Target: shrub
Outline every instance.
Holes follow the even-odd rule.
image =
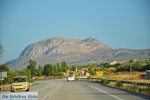
[[[106,79],[100,79],[100,82],[105,84],[109,84],[111,82],[109,80],[105,78]]]
[[[132,91],[136,91],[138,88],[137,84],[135,83],[136,84],[132,84],[132,89],[131,87]]]
[[[130,84],[130,85],[126,87],[126,89],[136,92],[137,89],[139,91],[142,92],[142,88],[139,88],[135,82],[134,84]]]
[[[104,83],[104,79],[100,79],[100,82],[103,83]]]
[[[146,93],[149,94],[150,94],[150,85],[148,84],[145,89],[146,89]]]
[[[117,80],[115,85],[117,86],[115,87],[122,87],[123,85],[123,83],[121,81]]]

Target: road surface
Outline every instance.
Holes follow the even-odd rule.
[[[103,85],[98,83],[91,82],[75,81],[71,82],[67,82],[67,81],[63,79],[64,80],[54,80],[36,81],[40,84],[30,87],[30,92],[38,92],[39,100],[150,100],[150,96],[146,96],[135,93],[122,90],[106,86]]]

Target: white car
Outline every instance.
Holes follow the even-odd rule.
[[[76,79],[72,76],[68,76],[67,79],[67,81],[74,81]]]

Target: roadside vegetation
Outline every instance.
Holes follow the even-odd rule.
[[[103,64],[93,64],[82,66],[68,66],[68,65],[65,61],[61,63],[53,64],[45,64],[44,66],[38,65],[40,66],[37,66],[37,62],[31,59],[29,62],[28,67],[27,65],[26,69],[11,71],[10,70],[8,66],[4,64],[2,65],[0,65],[0,71],[7,71],[8,75],[8,76],[3,82],[3,84],[9,84],[9,83],[13,77],[18,76],[27,76],[27,77],[29,81],[33,81],[34,78],[39,79],[50,79],[63,78],[67,76],[69,74],[75,75],[77,77],[97,78],[100,78],[99,82],[112,86],[125,89],[132,91],[133,91],[146,94],[150,94],[150,87],[149,85],[143,86],[139,86],[136,84],[123,84],[120,80],[134,81],[137,82],[150,82],[150,80],[141,79],[140,76],[146,74],[146,70],[150,70],[150,60],[140,61],[134,61],[132,58],[129,62],[123,63],[119,63],[111,64],[107,63]],[[103,75],[97,75],[97,71],[105,72],[104,73]],[[81,76],[83,68],[84,69],[88,69],[83,73],[83,76]],[[113,79],[118,81],[115,82],[111,82],[108,80]],[[132,78],[130,71],[132,68]],[[89,73],[89,76],[87,76],[87,73]],[[75,74],[78,73],[78,75]],[[79,72],[80,70],[81,72]]]
[[[26,69],[11,71],[10,70],[8,66],[4,64],[2,65],[0,65],[0,71],[6,71],[7,73],[7,79],[6,77],[4,81],[2,81],[3,86],[4,84],[8,84],[10,83],[12,78],[16,76],[27,76],[27,77],[29,81],[34,81],[32,80],[36,77],[39,77],[39,79],[43,79],[54,78],[52,79],[57,78],[62,78],[59,76],[64,76],[66,73],[68,69],[69,68],[67,63],[65,62],[54,64],[45,64],[44,66],[40,66],[40,64],[37,68],[36,63],[36,61],[32,60],[31,61],[30,59],[29,64]]]
[[[88,78],[100,78],[100,80],[94,80],[100,82],[103,84],[104,84],[115,87],[125,89],[127,90],[136,92],[144,94],[150,95],[150,85],[140,86],[139,86],[136,84],[126,84],[121,82],[121,80],[123,80],[135,82],[150,82],[150,79],[141,79],[140,75],[146,75],[146,70],[150,70],[150,60],[140,61],[133,61],[132,58],[129,62],[125,63],[118,63],[111,65],[112,64],[107,64],[93,65],[81,66],[84,68],[88,68],[90,75]],[[102,71],[105,73],[102,76],[96,75],[96,71]],[[132,68],[132,75],[131,77],[130,68]],[[114,82],[108,80],[110,80],[117,80]],[[94,81],[89,79],[88,79],[90,81]]]

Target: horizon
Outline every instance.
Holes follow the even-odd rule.
[[[1,15],[0,20],[1,21],[0,26],[0,42],[3,46],[3,53],[0,59],[0,65],[14,59],[18,58],[23,50],[29,45],[37,42],[42,40],[52,38],[57,36],[60,37],[82,40],[86,39],[90,37],[94,38],[111,47],[114,49],[118,49],[121,48],[138,50],[145,49],[150,49],[150,28],[149,30],[150,22],[149,18],[150,14],[150,0],[128,0],[124,1],[116,0],[110,1],[112,0],[97,0],[93,1],[89,0],[78,1],[80,0],[72,1],[68,1],[66,0],[62,1],[58,1],[44,0],[46,1],[38,0],[31,0],[33,1],[28,0],[22,1],[16,0],[10,1],[12,0],[6,0],[4,1],[0,1],[0,11]]]

